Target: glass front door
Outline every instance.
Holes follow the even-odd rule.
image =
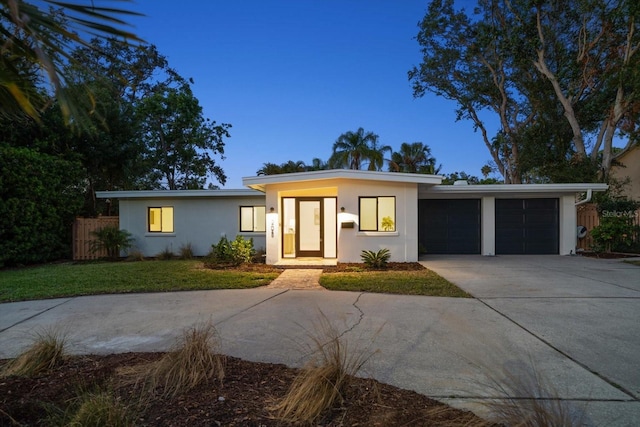
[[[322,199],[305,199],[296,199],[296,245],[298,257],[323,257],[323,229],[322,231],[323,218]]]

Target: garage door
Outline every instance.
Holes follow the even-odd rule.
[[[419,222],[419,242],[422,248],[426,253],[439,254],[480,254],[480,199],[443,200],[421,199],[418,206]]]
[[[559,254],[559,199],[496,199],[496,254]]]

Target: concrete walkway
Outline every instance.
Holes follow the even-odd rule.
[[[108,295],[0,304],[0,358],[15,356],[29,344],[31,336],[47,327],[66,333],[70,351],[78,354],[168,350],[185,329],[199,322],[212,321],[220,333],[223,353],[249,360],[302,365],[308,352],[309,335],[323,316],[329,317],[353,348],[358,346],[380,351],[366,364],[362,374],[472,410],[484,416],[487,412],[482,403],[499,396],[494,381],[504,381],[509,372],[523,378],[535,370],[573,410],[585,412],[585,425],[639,426],[640,422],[640,267],[614,262],[567,257],[458,257],[430,257],[422,262],[476,296],[472,299],[423,297],[315,290],[276,289],[267,287],[249,290],[228,290],[149,294]],[[518,398],[540,397],[524,391]]]
[[[284,270],[280,275],[267,286],[267,289],[284,289],[307,290],[322,290],[326,289],[319,285],[319,280],[323,270],[319,268],[313,269],[293,269],[289,268]]]

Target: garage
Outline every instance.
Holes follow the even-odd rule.
[[[480,254],[481,248],[481,199],[420,199],[418,205],[418,213],[419,221],[418,228],[419,242],[421,249],[430,254]]]
[[[496,254],[559,254],[559,200],[555,198],[531,198],[529,199],[495,199],[495,214]]]

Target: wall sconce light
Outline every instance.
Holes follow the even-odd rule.
[[[345,208],[343,205],[340,209],[341,212],[345,212]]]
[[[274,207],[270,207],[270,213],[273,213],[275,211]]]

